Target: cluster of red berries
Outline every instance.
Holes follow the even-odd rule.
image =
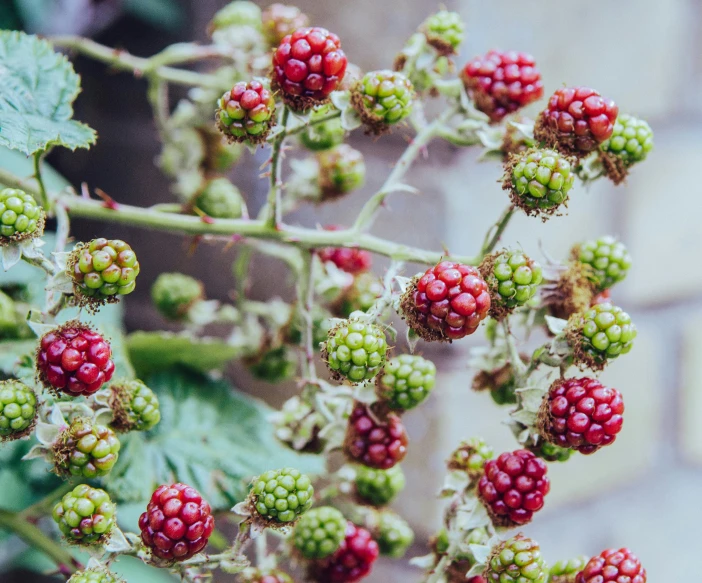
[[[315,580],[326,583],[352,583],[360,580],[368,575],[379,554],[378,544],[372,537],[369,531],[348,521],[345,537],[334,554],[330,558],[312,562],[310,570]]]
[[[354,248],[339,248],[329,247],[318,250],[318,255],[323,262],[332,262],[339,269],[353,275],[368,271],[371,267],[372,263],[372,255],[366,250]],[[326,225],[323,230],[332,231],[342,230],[344,227],[340,225]]]
[[[386,470],[394,466],[405,458],[407,451],[408,438],[403,424],[399,417],[393,413],[385,415],[373,411],[370,406],[357,402],[349,419],[346,437],[344,445],[344,450],[348,458],[369,467]]]

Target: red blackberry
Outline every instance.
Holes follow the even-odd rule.
[[[497,459],[488,461],[485,465],[485,471],[478,483],[478,494],[488,509],[495,526],[509,527],[526,524],[532,520],[533,514],[544,506],[544,497],[549,493],[550,483],[547,477],[547,467],[545,462],[529,451],[523,449],[501,454]]]
[[[391,412],[381,419],[369,406],[357,401],[350,416],[344,446],[344,450],[347,456],[351,460],[369,467],[386,470],[400,462],[406,456],[408,439],[405,429],[399,417]]]
[[[224,93],[218,102],[217,119],[218,129],[232,142],[246,142],[259,143],[265,140],[274,122],[275,100],[272,93],[258,79],[250,82],[241,81],[235,84],[231,90]]]
[[[543,94],[543,85],[540,72],[536,67],[534,57],[524,52],[490,50],[485,56],[475,58],[464,67],[461,75],[467,90],[471,93],[477,108],[485,113],[495,122],[499,121],[507,115],[541,98]]]
[[[155,490],[145,512],[141,516],[139,520],[142,541],[156,557],[168,561],[180,561],[188,559],[204,549],[214,528],[214,519],[209,505],[194,488],[181,483],[170,485],[161,485]]]
[[[462,338],[475,332],[479,324],[488,314],[491,304],[488,287],[475,267],[447,261],[443,261],[427,271],[410,285],[402,296],[401,303],[402,312],[410,327],[422,338],[429,341],[449,341]]]
[[[72,396],[87,395],[95,393],[103,384],[111,379],[115,369],[114,363],[111,359],[112,353],[109,343],[98,333],[76,320],[68,323],[42,336],[37,354],[36,365],[39,379],[46,388],[58,390]]]
[[[371,268],[372,262],[372,257],[371,253],[365,250],[350,248],[334,248],[330,247],[320,249],[317,253],[323,262],[331,261],[340,269],[352,274],[356,274],[367,271]],[[323,230],[331,231],[342,230],[344,227],[340,225],[326,225]]]
[[[575,449],[584,454],[590,454],[605,446],[614,442],[623,425],[624,402],[621,395],[616,389],[605,387],[595,378],[582,378],[558,379],[552,385],[541,407],[539,414],[539,427],[544,438],[558,447]]]
[[[595,150],[612,135],[618,112],[618,108],[614,101],[604,98],[595,90],[585,87],[567,88],[558,89],[550,99],[547,108],[539,115],[534,130],[535,138],[550,147],[554,147],[566,154],[582,155]]]
[[[345,537],[337,551],[328,559],[318,561],[312,566],[311,571],[312,578],[321,583],[352,583],[360,580],[368,575],[379,554],[378,544],[373,540],[369,531],[348,522]]]
[[[272,78],[281,91],[283,99],[293,108],[304,110],[327,100],[331,92],[338,88],[345,75],[347,64],[347,59],[344,53],[338,36],[321,27],[299,28],[293,33],[284,37],[273,55],[273,67]]]
[[[627,548],[608,549],[590,560],[582,571],[576,576],[575,583],[646,583],[647,575],[638,558]]]

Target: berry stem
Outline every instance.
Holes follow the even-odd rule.
[[[341,117],[341,110],[335,110],[330,113],[324,116],[319,117],[314,119],[309,119],[307,123],[290,128],[286,128],[284,133],[286,137],[300,133],[308,128]]]
[[[37,202],[42,206],[47,213],[50,211],[50,204],[42,177],[41,172],[41,159],[44,152],[38,152],[33,155],[34,165],[34,176],[38,184],[38,198]]]
[[[378,210],[383,204],[387,196],[401,187],[401,180],[424,147],[436,136],[444,123],[456,113],[456,109],[452,107],[446,110],[427,125],[420,129],[396,163],[395,166],[378,192],[371,197],[363,206],[353,226],[353,230],[360,233],[369,229],[372,225]]]
[[[314,285],[313,262],[314,257],[312,252],[303,255],[303,264],[298,277],[297,290],[298,308],[303,317],[304,323],[303,335],[304,363],[304,378],[313,381],[317,379],[315,360],[314,335],[312,310],[314,306]]]
[[[67,244],[70,233],[70,220],[67,211],[63,205],[57,203],[54,207],[54,211],[57,223],[56,226],[56,236],[54,250],[55,253],[63,252]]]
[[[282,127],[282,131],[276,135],[272,145],[272,150],[270,166],[270,187],[267,202],[259,216],[267,227],[277,229],[282,225],[282,211],[280,202],[281,196],[281,181],[282,167],[280,158],[283,144],[286,137],[286,129],[290,111],[287,106],[283,106],[281,117],[279,123]]]
[[[22,260],[29,264],[44,270],[50,277],[54,275],[58,272],[56,265],[42,254],[37,257],[28,257],[23,254],[22,256]]]
[[[4,509],[0,509],[0,528],[7,530],[15,534],[28,545],[41,551],[53,560],[63,574],[72,574],[82,567],[79,562],[75,560],[71,554],[57,543],[51,539],[36,526],[24,518],[23,514],[15,513]]]
[[[165,81],[187,86],[220,87],[222,82],[214,75],[204,74],[162,65],[166,63],[175,64],[195,60],[194,54],[187,58],[183,55],[177,58],[173,52],[165,58],[163,53],[159,53],[150,58],[143,58],[132,55],[126,51],[105,46],[86,38],[68,35],[50,37],[50,41],[55,47],[68,49],[82,55],[111,65],[114,69],[133,73],[135,77],[140,77],[147,73],[152,73],[161,79]],[[201,47],[204,51],[207,47]],[[212,56],[209,52],[206,56]],[[200,57],[204,56],[201,52]]]
[[[481,256],[483,257],[492,252],[499,241],[513,215],[515,211],[515,207],[511,204],[503,212],[496,223],[488,230],[481,252]]]
[[[505,342],[508,348],[511,365],[517,380],[517,388],[521,387],[526,377],[527,369],[526,365],[522,362],[513,336],[509,326],[508,319],[504,319],[502,323],[505,338]]]

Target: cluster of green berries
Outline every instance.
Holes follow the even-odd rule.
[[[399,463],[387,470],[377,469],[361,465],[356,466],[355,488],[357,495],[361,500],[374,506],[384,506],[388,504],[404,489],[406,481],[404,473]]]
[[[346,144],[341,144],[331,149],[319,152],[317,156],[318,168],[318,182],[321,193],[321,201],[333,199],[348,193],[362,186],[365,182],[366,170],[364,158],[360,152]]]
[[[292,467],[278,470],[271,470],[262,474],[253,481],[251,491],[252,502],[257,513],[263,518],[272,522],[281,523],[289,523],[294,521],[312,506],[314,491],[310,478]]]
[[[403,73],[387,70],[368,72],[353,90],[352,102],[362,119],[373,132],[381,133],[386,130],[387,125],[394,124],[406,118],[411,112],[415,99],[415,93],[411,82]]]
[[[37,412],[37,399],[33,390],[18,380],[11,379],[0,382],[0,439],[12,439],[23,436],[34,423]]]
[[[331,330],[324,346],[324,357],[333,376],[338,379],[345,378],[353,383],[357,383],[374,378],[385,363],[388,346],[384,332],[379,326],[352,318],[343,322]]]
[[[402,517],[391,511],[385,510],[379,513],[375,537],[377,543],[381,554],[393,558],[400,558],[404,556],[407,550],[414,540],[414,532],[407,522]]]
[[[340,117],[336,117],[322,122],[318,121],[327,117],[335,111],[331,105],[325,104],[314,109],[309,116],[309,124],[299,135],[300,140],[303,145],[310,150],[315,151],[322,151],[330,149],[342,143],[346,132],[342,126]]]
[[[208,216],[213,218],[228,219],[236,219],[241,217],[243,213],[243,199],[239,189],[226,178],[220,177],[209,180],[204,187],[196,196],[194,200],[194,205]]]
[[[637,333],[636,327],[632,322],[630,316],[620,308],[610,303],[595,304],[583,314],[576,316],[575,327],[574,347],[576,351],[576,359],[580,351],[586,364],[590,361],[596,365],[602,365],[608,360],[615,358],[630,351]],[[577,343],[580,339],[579,347]]]
[[[0,244],[4,238],[17,241],[40,235],[43,228],[43,208],[36,203],[33,197],[20,189],[6,188],[0,190]]]
[[[140,266],[135,253],[126,242],[119,240],[108,240],[104,238],[98,238],[76,248],[71,254],[69,261],[69,267],[74,283],[75,295],[100,300],[105,300],[113,298],[117,295],[127,295],[135,289],[135,280],[140,271]]]
[[[575,583],[575,576],[584,569],[590,559],[586,555],[572,559],[559,561],[552,565],[549,570],[549,583]]]
[[[334,311],[341,317],[347,318],[352,313],[356,311],[367,312],[383,294],[384,288],[382,281],[375,275],[369,272],[363,272],[355,275],[353,282],[348,288],[344,289],[341,295],[334,305]]]
[[[266,351],[259,357],[250,363],[248,368],[254,377],[270,383],[278,383],[292,378],[296,375],[298,362],[295,352],[287,346],[283,345]]]
[[[123,579],[117,577],[109,571],[104,569],[88,569],[86,570],[77,572],[71,576],[67,583],[124,583]]]
[[[141,431],[150,430],[158,424],[161,418],[159,402],[158,398],[154,392],[140,380],[132,380],[113,384],[110,387],[110,405],[113,411],[114,418],[111,424],[115,430],[125,432],[134,430]]]
[[[541,211],[552,211],[567,201],[569,192],[574,182],[575,177],[569,160],[554,150],[533,149],[521,154],[513,154],[509,165],[505,182],[505,189],[510,191],[512,202],[529,214],[537,214]]]
[[[109,535],[116,522],[116,509],[109,496],[104,490],[82,484],[77,486],[70,492],[63,496],[62,500],[54,506],[52,514],[54,520],[65,537],[71,542],[79,544],[91,544],[103,542]]]
[[[120,443],[114,432],[107,427],[95,424],[87,418],[77,418],[59,436],[53,447],[55,462],[55,469],[59,475],[69,475],[89,479],[100,477],[109,473],[117,461],[120,448]]]
[[[312,509],[302,516],[296,525],[293,536],[294,545],[303,557],[307,559],[320,559],[328,557],[336,551],[345,537],[347,522],[342,513],[335,508],[328,506],[323,506]]]
[[[488,583],[547,583],[548,569],[541,555],[539,545],[533,540],[518,534],[499,545],[493,552],[484,571],[483,576]]]
[[[440,52],[444,54],[454,54],[463,40],[465,25],[463,21],[458,13],[449,11],[442,9],[428,17],[424,22],[421,27],[429,43],[433,45]]]
[[[451,455],[447,464],[449,469],[453,470],[466,472],[472,480],[476,480],[480,478],[483,473],[484,469],[486,463],[493,458],[494,453],[492,448],[481,438],[473,437],[460,443],[458,447]]]
[[[491,316],[498,318],[506,310],[511,310],[517,307],[523,306],[535,296],[538,287],[544,278],[541,265],[521,252],[505,250],[486,258],[480,268],[481,274],[489,286],[491,293]]]
[[[590,267],[591,271],[588,275],[600,292],[611,287],[625,278],[632,264],[632,259],[625,245],[611,236],[604,236],[594,240],[588,241],[576,246],[573,250],[572,254],[578,261]]]
[[[180,320],[185,318],[190,308],[198,301],[204,299],[204,292],[203,283],[187,274],[177,273],[163,273],[158,276],[151,289],[152,300],[159,311],[163,316],[171,320]]]
[[[434,363],[418,355],[404,354],[388,360],[382,372],[377,379],[377,395],[392,409],[402,411],[412,409],[424,401],[429,395],[435,384],[436,378],[436,368]]]
[[[653,148],[653,131],[647,122],[627,114],[622,114],[617,117],[611,137],[604,141],[600,147],[601,151],[614,155],[621,159],[627,166],[644,160]]]
[[[210,30],[217,30],[227,28],[234,26],[248,26],[257,29],[262,29],[262,12],[260,8],[252,2],[246,1],[232,1],[216,12],[210,24]]]

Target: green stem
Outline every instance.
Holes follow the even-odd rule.
[[[517,386],[521,386],[521,383],[525,378],[527,370],[526,366],[521,359],[509,326],[508,320],[506,318],[502,321],[502,325],[505,337],[505,341],[508,348],[510,358],[510,362],[518,382]]]
[[[280,202],[281,192],[281,178],[282,172],[281,153],[286,134],[287,124],[290,112],[288,106],[284,106],[279,124],[282,126],[282,131],[275,136],[272,145],[272,150],[270,166],[270,187],[267,202],[259,216],[268,227],[277,228],[282,224],[282,211]]]
[[[7,187],[20,189],[37,197],[39,196],[39,192],[38,188],[26,180],[19,177],[7,171],[0,168],[0,184],[1,184]]]
[[[317,377],[315,362],[315,356],[317,352],[314,347],[314,325],[312,313],[312,309],[314,305],[314,290],[313,253],[310,252],[303,255],[303,266],[298,275],[297,294],[298,309],[302,315],[304,324],[302,342],[304,353],[304,378],[314,381]]]
[[[152,73],[164,81],[189,86],[196,86],[219,87],[222,82],[214,75],[202,74],[186,70],[164,66],[159,66],[154,67],[154,63],[151,59],[134,56],[123,50],[108,47],[95,42],[89,39],[75,36],[56,36],[49,39],[54,46],[71,50],[83,55],[110,65],[116,69],[133,73],[136,77],[140,77],[146,73]],[[163,61],[163,56],[155,55]]]
[[[483,257],[492,252],[499,241],[513,215],[514,215],[516,209],[513,205],[509,205],[503,212],[498,220],[492,228],[488,230],[481,251],[481,256]]]
[[[331,120],[338,118],[342,115],[340,110],[335,110],[330,113],[324,116],[310,120],[306,123],[285,130],[285,136],[289,136],[294,135],[300,133],[306,129],[313,126],[324,123]]]
[[[48,213],[50,210],[50,204],[42,177],[41,172],[41,162],[42,152],[38,152],[34,154],[34,176],[38,184],[38,190],[39,200],[37,201],[44,209]]]
[[[423,148],[436,136],[443,125],[455,112],[455,108],[449,108],[430,123],[421,128],[400,158],[379,191],[370,198],[363,206],[353,226],[354,230],[360,232],[369,229],[372,225],[378,210],[383,204],[386,197],[400,185],[403,177]]]
[[[15,534],[22,540],[29,545],[41,551],[54,561],[62,574],[68,575],[76,572],[81,566],[72,556],[69,552],[51,539],[36,526],[22,517],[20,514],[0,509],[0,527],[9,531]]]
[[[29,264],[44,270],[50,277],[56,274],[58,270],[55,264],[43,255],[35,258],[30,258],[23,254],[22,256],[22,260]]]

